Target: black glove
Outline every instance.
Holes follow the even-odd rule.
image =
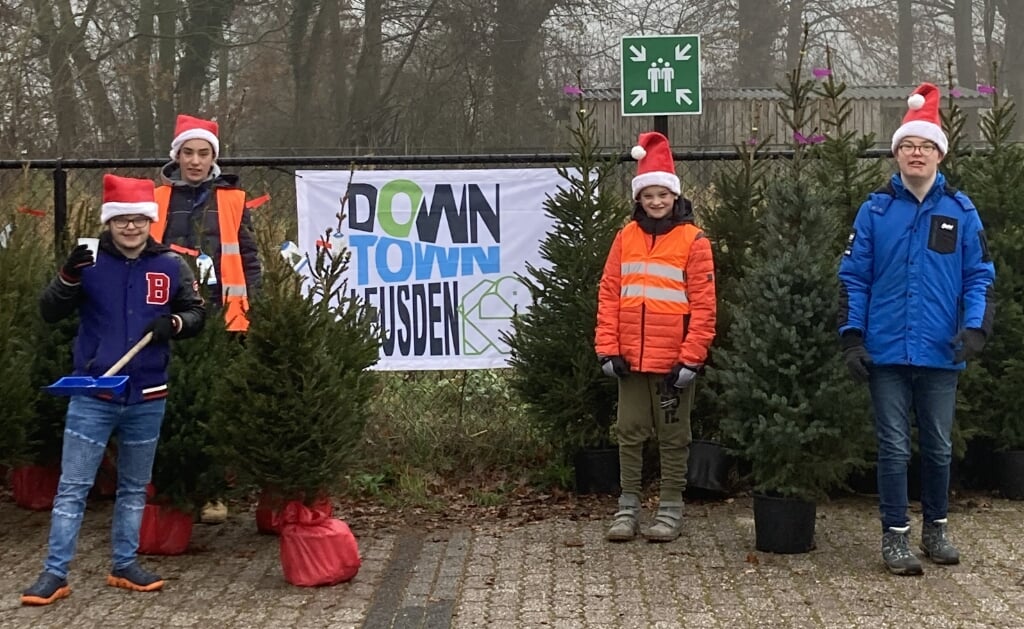
[[[850,330],[844,333],[841,338],[841,343],[845,362],[852,378],[857,382],[863,383],[869,381],[869,370],[872,363],[872,359],[864,347],[863,342],[863,338],[859,332]]]
[[[628,376],[631,372],[628,363],[620,356],[601,357],[602,371],[606,376],[620,378]]]
[[[61,269],[61,275],[67,280],[74,282],[80,281],[82,276],[82,270],[86,267],[91,266],[95,262],[93,253],[84,243],[75,247],[71,252]]]
[[[980,354],[986,342],[986,336],[982,330],[975,328],[965,328],[958,333],[951,342],[955,351],[953,362],[958,363],[974,358]]]
[[[665,379],[666,386],[682,389],[693,383],[701,370],[702,365],[689,365],[681,363],[677,363],[672,369]]]
[[[163,315],[152,320],[144,329],[143,333],[152,332],[153,334],[151,342],[155,343],[168,342],[177,331],[173,319],[173,315]]]

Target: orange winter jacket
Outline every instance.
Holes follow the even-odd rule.
[[[635,219],[618,233],[609,253],[600,282],[595,347],[598,356],[622,356],[634,372],[668,374],[676,364],[703,365],[715,334],[716,316],[716,298],[713,261],[710,243],[701,230],[691,222],[679,222],[664,234],[647,234]]]

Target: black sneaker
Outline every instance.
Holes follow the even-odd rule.
[[[144,592],[156,591],[163,587],[164,583],[162,578],[141,568],[138,563],[134,562],[127,567],[113,570],[107,578],[107,585],[135,591]]]
[[[909,526],[904,527],[891,527],[883,533],[882,546],[882,557],[889,571],[897,575],[923,575],[923,568],[919,559],[909,549]]]
[[[49,572],[43,571],[32,585],[21,594],[21,603],[25,605],[48,605],[60,599],[69,596],[71,591],[66,580],[56,576]]]
[[[949,540],[947,536],[947,519],[942,519],[931,522],[927,522],[923,524],[920,548],[924,554],[936,564],[945,565],[951,565],[958,564],[960,560],[960,555],[958,550]]]

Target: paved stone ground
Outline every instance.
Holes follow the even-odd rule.
[[[46,608],[21,607],[17,596],[41,570],[49,514],[23,511],[4,498],[0,508],[0,627],[145,628],[149,627],[258,628],[360,627],[367,629],[419,627],[462,629],[576,628],[825,627],[1024,627],[1024,504],[979,496],[954,501],[950,527],[965,559],[960,566],[940,567],[927,564],[924,577],[893,577],[885,573],[879,558],[879,534],[873,497],[843,497],[818,506],[815,551],[800,555],[773,555],[755,551],[751,499],[688,505],[685,536],[673,543],[658,545],[638,541],[614,546],[603,541],[604,520],[547,519],[524,525],[492,523],[439,530],[355,530],[364,564],[353,582],[323,589],[288,586],[280,573],[277,538],[258,534],[251,513],[235,513],[221,526],[196,525],[189,553],[175,557],[149,557],[142,560],[169,580],[163,591],[146,595],[106,587],[110,502],[91,505],[71,577],[72,596]],[[613,498],[607,498],[607,512],[613,511]]]

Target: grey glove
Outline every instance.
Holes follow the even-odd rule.
[[[629,364],[620,356],[601,357],[602,371],[606,376],[620,378],[628,376],[630,372]]]
[[[692,384],[698,375],[702,365],[689,365],[681,363],[677,363],[665,379],[666,384],[677,389],[683,389]]]

